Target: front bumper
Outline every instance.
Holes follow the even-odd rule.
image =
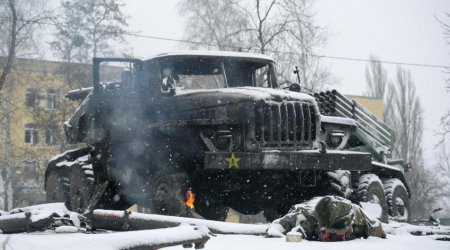
[[[317,150],[305,150],[301,151],[269,151],[257,153],[241,152],[207,152],[205,156],[205,163],[204,170],[289,170],[293,171],[310,170],[321,170],[328,171],[339,170],[362,171],[369,171],[372,169],[371,160],[371,154],[367,153],[347,151],[339,151],[329,150],[325,153],[322,153]]]

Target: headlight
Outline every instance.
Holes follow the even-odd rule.
[[[200,133],[201,137],[204,141],[209,150],[214,151],[225,151],[236,150],[239,146],[241,141],[240,136],[238,131],[233,131],[232,127],[227,127],[223,126],[225,127],[212,128],[204,131]]]
[[[328,138],[328,143],[332,148],[336,148],[340,146],[342,142],[345,135],[344,132],[338,131],[333,131],[329,133]]]

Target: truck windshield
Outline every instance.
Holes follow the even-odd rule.
[[[169,57],[167,58],[160,58],[158,64],[160,79],[164,79],[170,76],[176,82],[176,86],[183,89],[211,89],[233,87],[253,86],[258,87],[275,87],[272,64],[265,62],[256,62],[237,58],[187,57]]]

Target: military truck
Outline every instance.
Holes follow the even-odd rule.
[[[121,58],[93,58],[93,87],[69,91],[67,96],[70,100],[81,101],[80,106],[63,125],[68,143],[77,144],[83,143],[87,146],[57,155],[49,161],[45,174],[47,201],[62,201],[75,211],[88,211],[94,208],[124,209],[135,203],[152,213],[188,216],[201,216],[208,219],[223,220],[229,207],[247,215],[263,211],[269,221],[288,211],[291,205],[318,195],[334,194],[349,198],[355,202],[377,205],[380,219],[386,221],[389,215],[401,220],[409,220],[409,191],[404,177],[405,165],[401,160],[391,160],[393,131],[369,112],[336,91],[317,93],[302,93],[299,83],[280,82],[276,74],[275,61],[266,55],[235,52],[180,51],[160,54],[148,60]]]

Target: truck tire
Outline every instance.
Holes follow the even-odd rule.
[[[377,175],[373,174],[366,174],[359,177],[359,180],[355,184],[355,201],[358,203],[364,202],[371,203],[376,203],[381,207],[381,211],[377,218],[386,223],[388,222],[388,210],[383,186],[381,181]]]
[[[351,175],[350,171],[342,170],[337,170],[335,171],[328,171],[323,174],[321,182],[321,186],[323,187],[323,193],[320,195],[334,195],[349,199],[351,196],[353,191],[351,188]]]
[[[402,222],[409,222],[410,218],[410,209],[409,196],[406,188],[402,181],[396,178],[386,180],[383,182],[386,197],[389,214],[394,220]]]
[[[52,202],[62,202],[66,203],[66,207],[69,202],[69,181],[67,177],[65,177],[60,173],[56,171],[51,171],[46,177],[46,201],[51,203]]]
[[[72,168],[70,176],[70,202],[71,210],[77,212],[82,212],[87,206],[89,200],[94,188],[94,178],[92,170],[92,164],[84,164],[80,162],[75,164]]]
[[[184,173],[171,174],[164,171],[160,171],[154,175],[150,180],[148,189],[149,195],[147,205],[152,213],[165,215],[180,216],[189,216],[189,211],[185,204],[186,193],[190,186],[190,181],[188,175]]]

